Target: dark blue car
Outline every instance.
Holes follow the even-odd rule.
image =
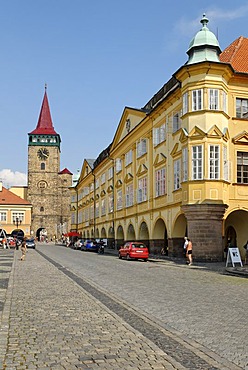
[[[86,240],[82,246],[81,249],[83,251],[89,251],[98,252],[99,245],[96,241],[92,240]]]

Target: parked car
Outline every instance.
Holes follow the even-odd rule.
[[[120,259],[124,258],[123,257],[129,260],[130,259],[142,259],[146,262],[147,261],[149,256],[149,252],[147,246],[143,243],[139,242],[135,242],[131,241],[132,242],[127,242],[123,245],[125,246],[121,246],[118,253]]]
[[[33,238],[31,239],[26,239],[26,246],[27,248],[31,248],[35,249],[36,246],[35,241]]]
[[[89,251],[98,252],[99,244],[94,240],[86,240],[83,244],[81,248],[82,251]]]
[[[77,250],[81,250],[82,247],[84,243],[83,239],[78,239],[75,243],[74,241],[74,245],[73,249]]]
[[[8,237],[7,240],[9,248],[16,248],[16,240],[15,242],[14,238],[10,237]]]

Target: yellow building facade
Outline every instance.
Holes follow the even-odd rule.
[[[242,258],[245,251],[242,247],[248,238],[246,225],[248,221],[248,77],[248,65],[241,65],[242,55],[248,52],[247,39],[239,38],[222,53],[215,35],[207,27],[208,19],[203,15],[201,29],[191,41],[188,51],[188,60],[152,98],[142,109],[125,107],[112,143],[94,160],[85,160],[76,186],[71,188],[71,218],[72,230],[79,232],[83,238],[107,238],[110,246],[120,247],[125,240],[138,240],[146,243],[152,253],[161,253],[162,249],[167,251],[169,256],[182,256],[183,236],[188,236],[193,242],[194,257],[199,260],[222,261],[225,245],[239,246]]]
[[[0,180],[0,237],[11,236],[31,236],[31,215],[32,205],[25,199],[20,195],[25,195],[26,191],[25,187],[14,187],[7,189],[3,186]]]

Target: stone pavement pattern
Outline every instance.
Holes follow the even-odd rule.
[[[173,359],[147,339],[104,306],[35,251],[29,250],[26,261],[22,262],[17,258],[21,257],[19,252],[15,252],[14,267],[11,274],[2,319],[0,349],[0,368],[8,370],[16,369],[20,370],[25,369],[121,369],[148,369],[176,369],[180,370],[189,369]],[[239,367],[225,365],[215,367],[218,361],[208,357],[206,352],[205,357],[209,364],[208,369],[239,369]]]
[[[11,306],[9,321],[9,330],[6,334],[7,346],[7,353],[1,365],[2,369],[94,369],[174,369],[167,360],[166,355],[151,343],[140,336],[123,322],[112,315],[63,274],[34,251],[29,251],[27,260],[22,262],[15,257],[13,275],[10,280],[7,297],[7,301]],[[2,324],[7,325],[6,321]]]

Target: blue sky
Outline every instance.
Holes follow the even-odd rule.
[[[74,173],[81,168],[84,158],[95,158],[112,140],[125,106],[140,108],[151,98],[179,67],[187,61],[186,51],[191,40],[201,27],[200,20],[204,12],[209,19],[209,29],[218,35],[219,42],[222,50],[239,36],[248,37],[247,19],[248,13],[248,1],[207,1],[126,0],[9,0],[1,2],[0,25],[0,43],[1,47],[0,68],[1,78],[0,101],[0,125],[1,129],[0,162],[0,177],[6,187],[13,184],[24,185],[27,171],[28,133],[36,127],[44,92],[45,82],[48,86],[47,91],[54,127],[61,137],[61,170],[65,167]]]

